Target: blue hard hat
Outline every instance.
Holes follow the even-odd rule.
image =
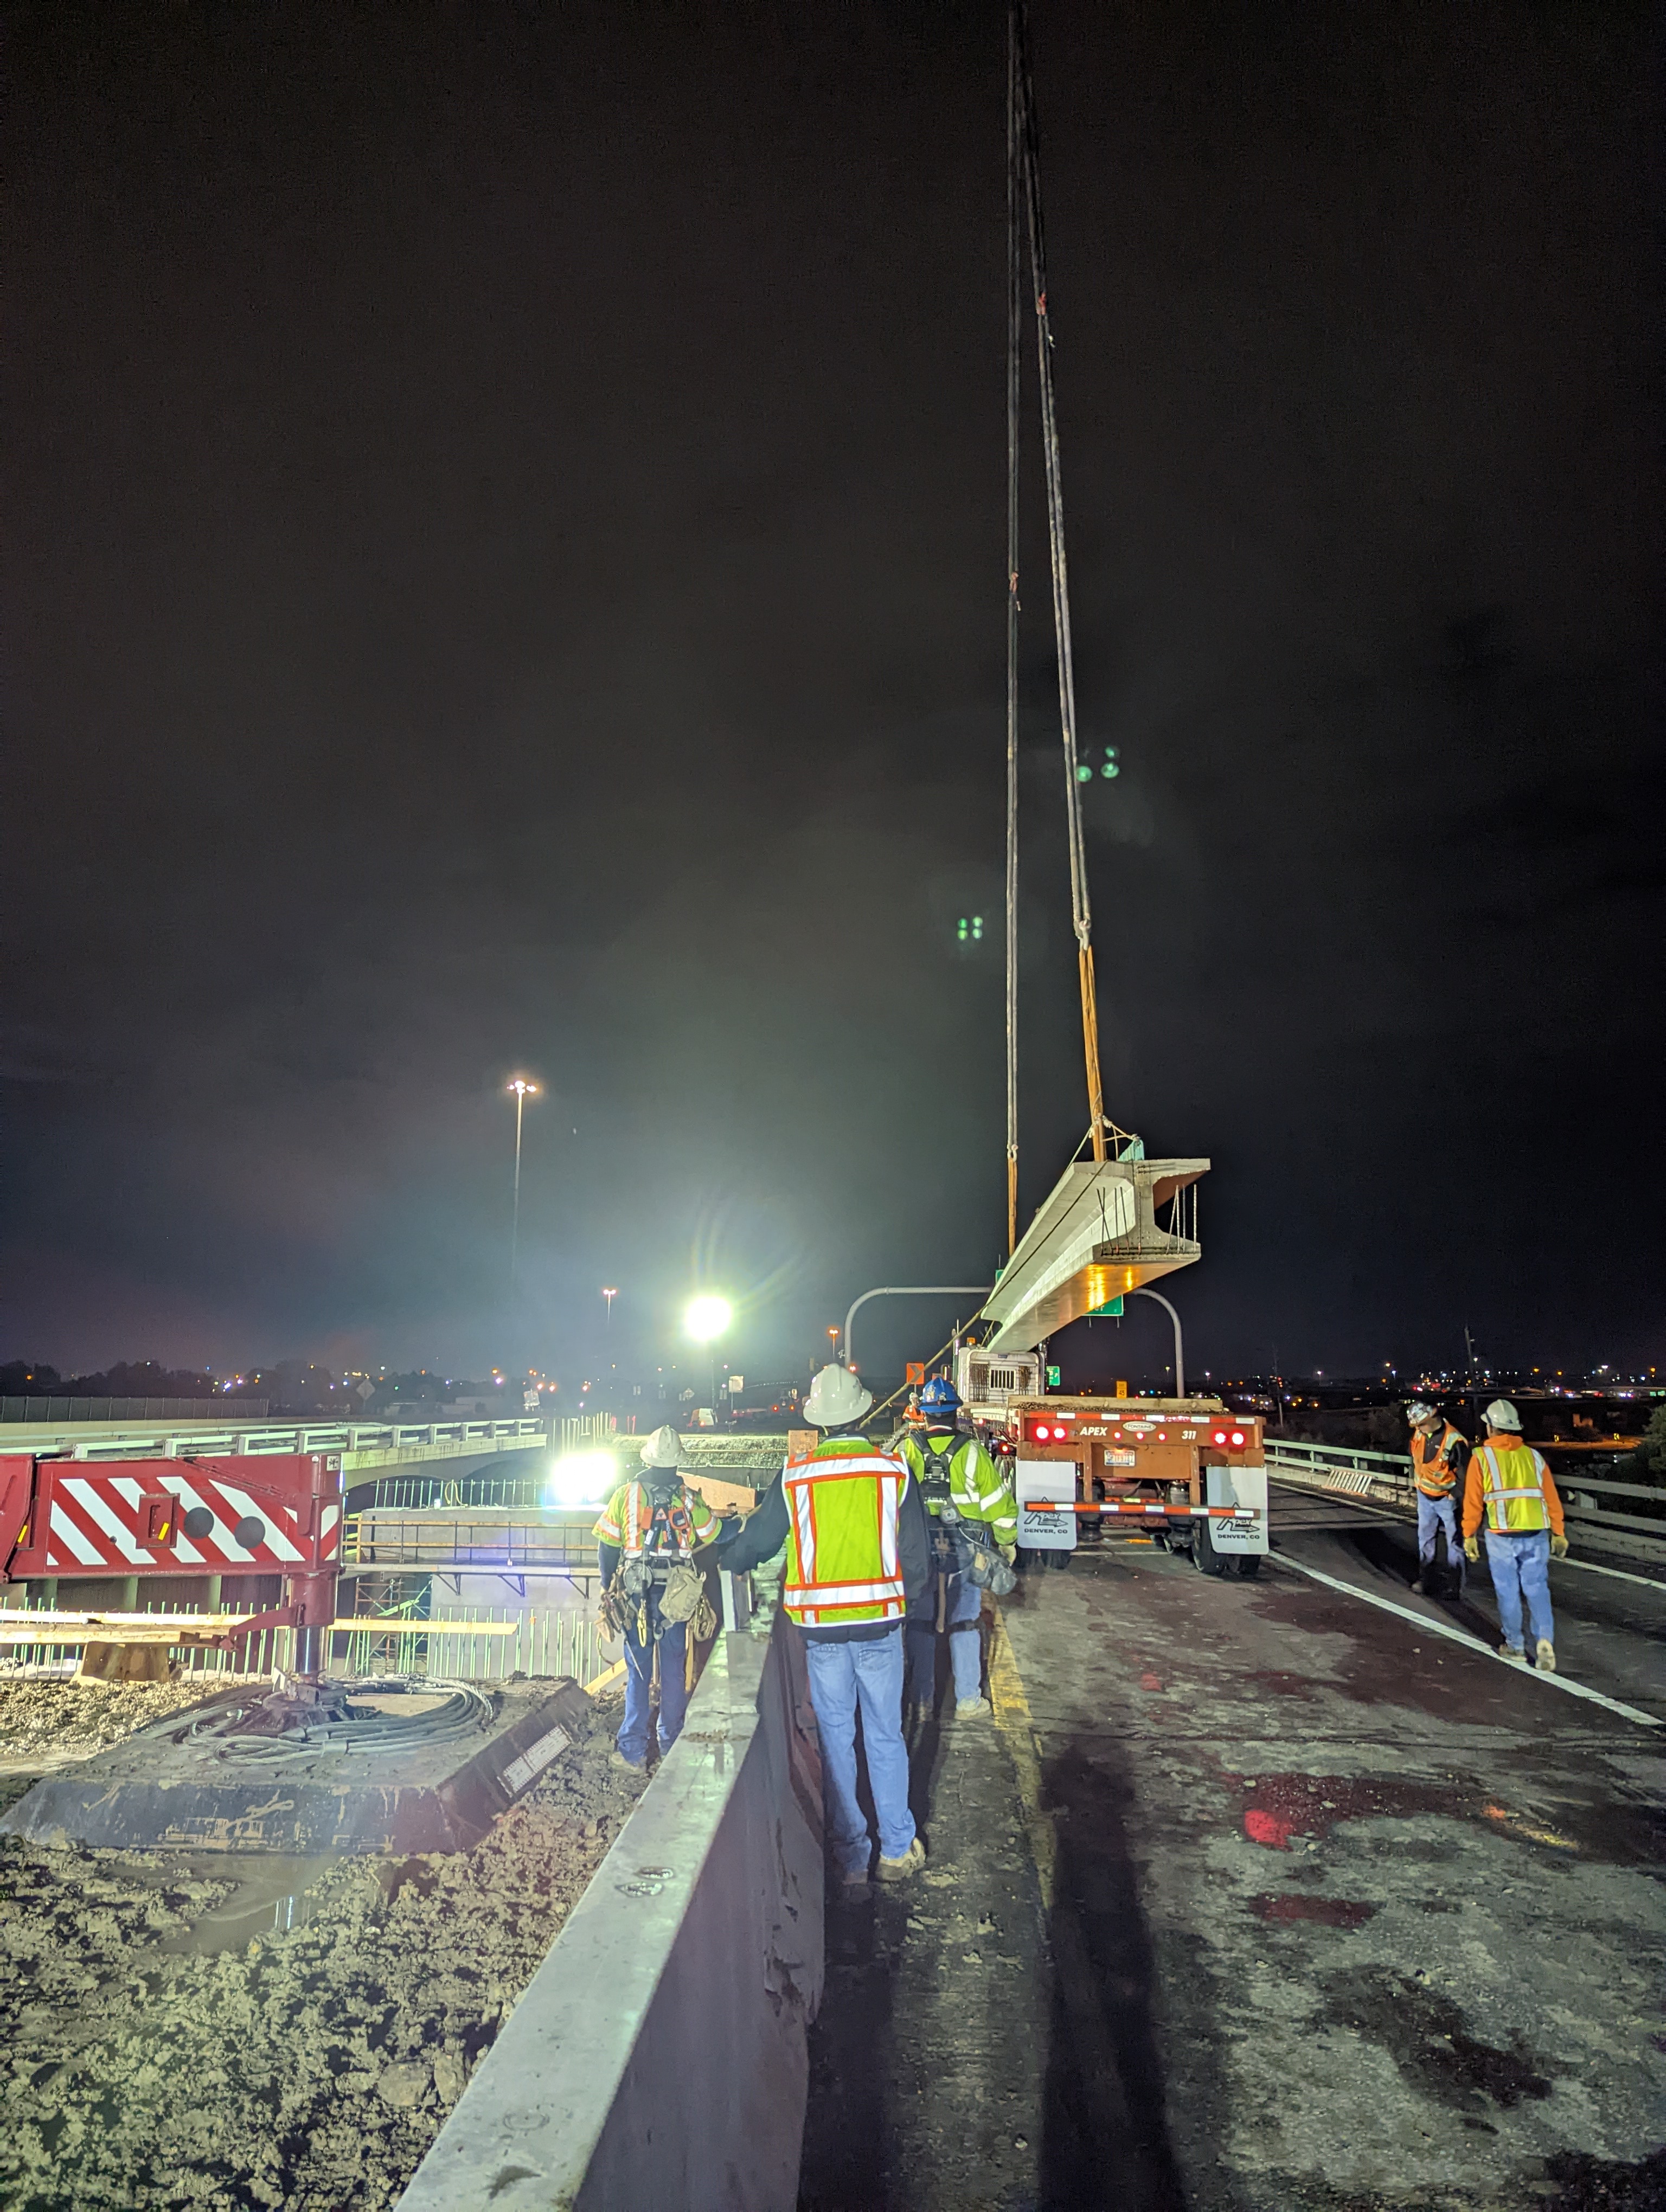
[[[945,1378],[933,1377],[924,1385],[919,1394],[918,1405],[923,1413],[952,1414],[960,1408],[961,1400],[952,1383]]]

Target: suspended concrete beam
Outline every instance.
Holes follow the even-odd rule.
[[[1201,1257],[1194,1205],[1173,1207],[1177,1194],[1192,1189],[1211,1165],[1207,1159],[1128,1160],[1073,1163],[1035,1216],[983,1309],[983,1318],[994,1325],[986,1348],[999,1355],[1031,1350],[1056,1331]],[[1159,1227],[1158,1209],[1171,1209],[1178,1226]]]

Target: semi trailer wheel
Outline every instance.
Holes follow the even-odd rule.
[[[1206,1518],[1194,1520],[1191,1555],[1194,1566],[1204,1573],[1219,1577],[1225,1571],[1223,1559],[1214,1545],[1209,1522]]]
[[[1245,1553],[1238,1556],[1237,1561],[1237,1572],[1240,1577],[1249,1579],[1258,1576],[1262,1567],[1264,1555],[1258,1553]]]

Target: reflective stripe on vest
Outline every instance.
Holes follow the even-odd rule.
[[[1521,1443],[1501,1449],[1489,1443],[1479,1448],[1484,1463],[1487,1524],[1490,1532],[1510,1534],[1542,1531],[1549,1527],[1549,1515],[1541,1480],[1542,1461],[1530,1448]]]
[[[781,1596],[784,1609],[807,1628],[901,1618],[906,1604],[897,1547],[897,1515],[908,1471],[898,1461],[875,1449],[863,1439],[827,1438],[806,1459],[787,1461],[782,1478],[789,1522],[787,1568]]]
[[[1429,1450],[1429,1457],[1425,1458],[1426,1440],[1420,1430],[1414,1431],[1412,1437],[1412,1455],[1417,1487],[1427,1497],[1444,1497],[1451,1494],[1456,1484],[1456,1475],[1444,1456],[1454,1441],[1462,1441],[1450,1424],[1444,1424],[1439,1435]]]
[[[649,1501],[646,1485],[633,1480],[617,1489],[593,1531],[599,1540],[619,1547],[627,1559],[638,1559],[645,1555],[666,1560],[689,1561],[696,1543],[702,1541],[715,1516],[698,1500],[702,1517],[696,1528],[694,1506],[684,1492],[676,1495],[666,1507],[664,1528],[672,1542],[649,1553],[648,1543],[654,1532],[655,1509]]]

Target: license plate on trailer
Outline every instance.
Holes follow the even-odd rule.
[[[1138,1454],[1134,1450],[1114,1449],[1106,1449],[1102,1455],[1105,1465],[1132,1468],[1138,1464]]]

